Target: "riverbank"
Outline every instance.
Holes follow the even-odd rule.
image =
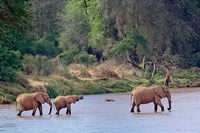
[[[106,65],[99,65],[95,67],[91,68],[87,68],[84,66],[79,64],[75,64],[68,67],[66,71],[61,74],[53,74],[48,76],[26,75],[21,72],[17,74],[17,81],[14,83],[0,82],[0,104],[8,104],[14,102],[19,94],[27,92],[28,93],[39,91],[47,92],[52,99],[59,95],[67,95],[74,94],[78,95],[82,94],[83,95],[98,94],[113,93],[130,92],[134,87],[139,86],[146,86],[159,85],[163,84],[165,77],[165,73],[158,71],[155,75],[153,81],[149,81],[148,77],[149,73],[141,71],[137,69],[133,69],[131,66],[125,65],[121,66],[111,65],[112,66]],[[190,87],[200,87],[200,73],[199,69],[180,70],[173,70],[173,77],[175,82],[174,84],[170,83],[169,86],[171,88],[177,88],[171,91],[183,90],[182,91],[191,89]],[[180,87],[182,89],[176,89]],[[187,87],[187,89],[183,88]]]

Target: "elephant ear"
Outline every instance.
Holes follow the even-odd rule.
[[[169,88],[166,86],[162,86],[164,92],[167,93],[169,92]]]
[[[44,98],[44,100],[49,99],[49,95],[46,93],[42,93],[42,94]]]
[[[65,98],[66,102],[72,104],[70,103],[75,103],[76,102],[74,98],[72,97],[74,96],[66,96]]]
[[[166,97],[165,93],[162,87],[158,86],[157,86],[155,90],[155,92],[159,97],[164,98]]]
[[[42,93],[39,92],[34,95],[34,99],[42,104],[44,104],[44,98],[42,94]]]

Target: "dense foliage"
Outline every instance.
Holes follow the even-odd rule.
[[[0,80],[7,81],[15,81],[16,79],[16,73],[21,67],[20,56],[20,52],[18,51],[9,50],[6,48],[4,48],[0,46],[0,60],[1,58],[0,67]]]
[[[1,70],[0,80],[9,80],[15,77],[16,71],[20,70],[21,66],[21,62],[23,62],[23,72],[28,74],[48,75],[58,70],[49,65],[56,66],[52,58],[58,62],[60,68],[60,64],[66,66],[72,63],[81,63],[88,66],[94,64],[95,58],[88,55],[86,51],[90,47],[104,54],[102,60],[108,60],[112,58],[119,58],[125,60],[128,58],[132,59],[138,66],[142,61],[142,57],[148,57],[148,60],[154,61],[156,59],[162,57],[172,62],[179,67],[184,68],[189,68],[195,66],[200,68],[200,4],[199,0],[163,0],[159,1],[155,0],[70,0],[55,0],[51,1],[47,0],[40,1],[36,0],[0,0],[0,38],[1,62],[0,66]],[[46,64],[40,68],[35,63],[46,62]],[[44,70],[45,68],[49,68],[49,70]],[[9,64],[4,63],[9,62]]]

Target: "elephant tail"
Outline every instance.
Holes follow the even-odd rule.
[[[134,98],[132,93],[131,95],[130,104],[132,105],[134,101]]]
[[[52,107],[55,111],[55,103],[54,104],[53,102]]]
[[[16,112],[17,110],[17,100],[16,102]]]

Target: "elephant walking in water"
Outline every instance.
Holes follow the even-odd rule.
[[[161,111],[164,111],[164,107],[161,102],[162,97],[163,98],[166,98],[167,96],[169,105],[168,111],[169,110],[171,109],[171,95],[169,90],[167,86],[161,85],[162,86],[145,87],[137,87],[132,90],[131,95],[131,101],[132,105],[131,112],[134,112],[134,108],[136,105],[137,109],[137,112],[140,112],[140,104],[146,104],[152,102],[154,103],[154,110],[156,113],[157,109],[158,104],[161,108]]]
[[[75,101],[76,102],[83,99],[85,97],[81,96],[70,95],[68,96],[59,96],[55,98],[54,102],[53,102],[55,106],[57,111],[56,114],[57,115],[59,115],[59,111],[63,108],[67,107],[66,114],[69,115],[71,114],[71,103],[74,103],[75,105]]]
[[[21,94],[19,95],[16,100],[16,104],[18,108],[18,112],[17,116],[21,116],[21,113],[24,111],[31,110],[33,109],[32,115],[34,116],[38,107],[39,110],[40,112],[40,115],[43,115],[42,108],[42,104],[46,103],[45,102],[49,104],[50,105],[50,109],[49,114],[51,114],[52,108],[52,104],[48,94],[47,93],[39,92],[35,92],[37,93],[33,93],[29,94],[27,93]]]

